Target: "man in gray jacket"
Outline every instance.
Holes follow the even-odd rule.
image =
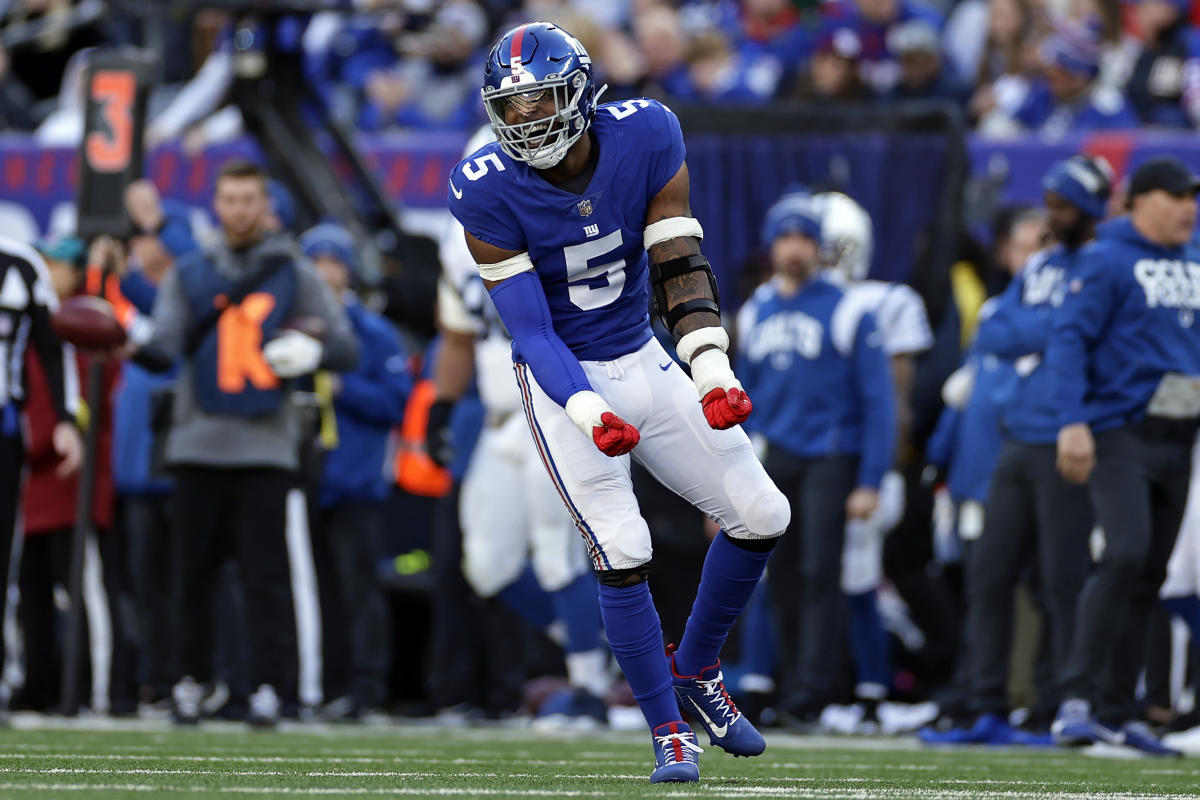
[[[357,362],[357,344],[345,313],[287,234],[269,234],[264,224],[270,209],[265,173],[253,163],[237,161],[224,165],[217,178],[214,205],[223,237],[213,246],[185,257],[161,284],[153,310],[154,334],[134,357],[144,363],[168,364],[182,357],[184,364],[175,388],[164,456],[174,475],[172,584],[176,626],[175,659],[179,681],[172,690],[177,722],[197,722],[211,665],[212,590],[219,565],[230,555],[238,561],[246,607],[251,695],[248,722],[272,726],[279,718],[280,698],[296,696],[297,646],[286,537],[286,497],[294,486],[301,441],[309,433],[291,396],[295,379],[321,368],[348,370]]]

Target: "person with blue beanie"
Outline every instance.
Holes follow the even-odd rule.
[[[358,263],[354,241],[344,227],[324,222],[306,231],[299,240],[303,254],[313,262],[319,275],[342,300],[360,349],[360,362],[354,371],[330,376],[336,424],[336,446],[325,454],[313,523],[314,535],[324,537],[333,563],[330,576],[347,618],[345,627],[349,648],[349,685],[345,694],[327,703],[325,717],[357,720],[367,711],[381,707],[388,697],[391,647],[391,626],[388,600],[374,578],[377,563],[388,555],[385,548],[384,505],[389,489],[384,473],[391,427],[401,422],[413,380],[399,334],[389,323],[363,306],[351,288],[356,276]],[[336,626],[328,625],[327,636]]]
[[[1099,31],[1093,25],[1069,22],[1059,25],[1043,44],[1040,52],[1044,75],[1033,82],[1020,106],[1013,113],[1013,120],[1022,128],[1052,136],[1061,136],[1069,132],[1138,128],[1140,123],[1121,90],[1102,84],[1097,80],[1100,72],[1101,44]]]
[[[971,548],[967,568],[967,710],[975,717],[970,727],[922,736],[928,742],[1009,744],[1035,741],[1024,732],[1014,730],[1007,721],[1008,662],[1012,638],[1014,593],[1024,571],[1034,566],[1039,579],[1037,595],[1045,611],[1050,651],[1048,661],[1056,677],[1062,675],[1075,627],[1076,604],[1090,565],[1088,542],[1094,522],[1086,487],[1066,481],[1056,470],[1057,409],[1053,405],[1050,384],[1054,375],[1043,362],[1061,307],[1080,266],[1080,255],[1106,213],[1112,182],[1110,166],[1101,159],[1075,156],[1053,165],[1042,180],[1048,225],[1057,243],[1034,253],[980,323],[974,348],[986,357],[1004,360],[1016,375],[999,403],[999,418],[1004,437],[988,491],[982,530]],[[1047,717],[1053,713],[1057,698],[1040,696],[1039,703]]]
[[[769,250],[774,277],[756,290],[738,314],[739,368],[746,390],[756,398],[760,413],[748,421],[748,429],[765,443],[764,468],[788,498],[793,510],[789,536],[782,536],[769,565],[768,586],[780,625],[781,717],[800,724],[811,722],[830,701],[834,654],[845,615],[840,579],[846,519],[868,519],[879,505],[879,487],[895,456],[896,410],[888,361],[874,319],[861,304],[844,303],[845,292],[820,274],[821,213],[808,194],[786,194],[767,212],[761,237]]]
[[[1065,480],[1088,487],[1096,520],[1104,535],[1104,551],[1080,593],[1076,629],[1059,685],[1063,699],[1051,730],[1056,742],[1066,745],[1111,742],[1158,755],[1179,755],[1163,745],[1143,723],[1136,721],[1135,688],[1144,662],[1146,630],[1182,520],[1190,482],[1192,444],[1200,424],[1200,329],[1195,318],[1200,305],[1200,250],[1191,244],[1200,182],[1180,160],[1166,156],[1145,162],[1130,177],[1127,214],[1099,227],[1096,241],[1079,252],[1045,355],[1051,405],[1056,411],[1057,465]]]

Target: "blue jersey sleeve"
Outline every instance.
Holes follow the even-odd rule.
[[[506,184],[499,176],[506,169],[495,145],[489,145],[471,155],[452,170],[448,183],[448,206],[450,211],[475,238],[498,248],[515,251],[524,251],[528,249],[524,234],[513,213],[511,199],[504,197]]]
[[[1028,354],[1041,353],[1046,347],[1053,326],[1053,317],[1050,308],[1033,308],[1025,306],[1022,301],[1026,270],[1012,280],[1007,288],[991,307],[989,315],[980,321],[976,336],[975,347],[980,353],[990,353],[1000,358],[1012,360]]]
[[[1081,254],[1083,266],[1078,275],[1071,279],[1063,306],[1055,318],[1054,332],[1046,349],[1045,362],[1051,374],[1054,406],[1059,410],[1059,427],[1086,421],[1085,403],[1088,387],[1089,354],[1095,341],[1100,337],[1119,301],[1112,274],[1102,256],[1090,260]]]
[[[684,163],[686,152],[680,125],[677,117],[670,109],[656,101],[649,101],[650,105],[644,111],[647,130],[642,133],[648,150],[647,157],[647,185],[649,198],[657,195],[675,175]]]

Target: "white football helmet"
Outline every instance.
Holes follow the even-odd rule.
[[[865,280],[869,274],[873,252],[873,231],[871,218],[857,202],[841,192],[826,192],[817,196],[822,212],[821,243],[821,263],[827,269],[836,270],[844,278],[853,282]]]

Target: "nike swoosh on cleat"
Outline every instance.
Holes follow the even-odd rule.
[[[698,703],[694,699],[688,698],[700,716],[712,735],[716,738],[723,738],[726,734],[729,727],[728,723],[718,727],[708,716]]]
[[[452,179],[450,179],[449,184],[452,191],[456,199],[461,199],[463,195],[462,191],[458,190],[454,185]]]
[[[663,365],[659,365],[659,368],[663,371],[667,371],[670,367],[671,366],[671,362],[666,363],[668,364]]]

